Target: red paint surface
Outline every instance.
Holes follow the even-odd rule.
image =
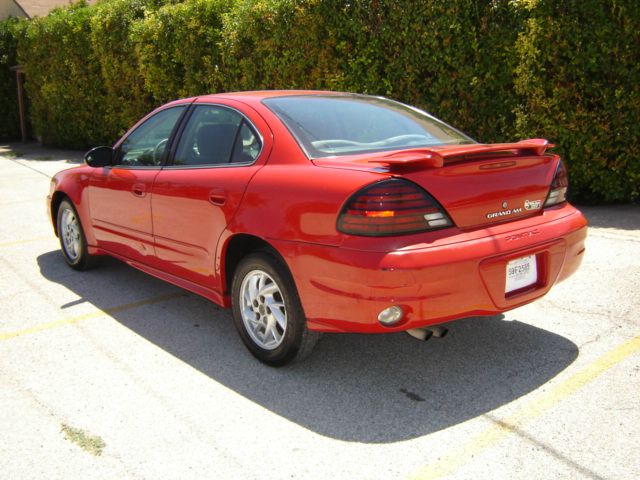
[[[535,300],[578,268],[584,252],[586,221],[580,212],[568,204],[542,209],[524,210],[524,201],[545,201],[559,158],[544,152],[548,145],[542,140],[529,140],[514,144],[456,146],[378,154],[308,160],[279,118],[259,102],[264,96],[288,94],[292,92],[254,92],[216,95],[182,100],[174,103],[214,103],[232,107],[243,113],[260,132],[265,147],[252,166],[146,169],[77,167],[55,175],[54,190],[68,196],[77,207],[92,252],[113,255],[144,271],[229,307],[229,278],[224,277],[227,245],[238,234],[253,235],[271,245],[282,256],[293,276],[311,329],[340,332],[388,332],[428,325],[466,316],[496,314]],[[336,231],[336,220],[346,200],[365,185],[393,176],[405,178],[421,186],[441,204],[455,226],[431,232],[377,238],[348,235]],[[538,281],[530,288],[504,295],[506,262],[535,253],[538,264]],[[391,305],[401,305],[407,314],[400,324],[392,328],[382,327],[377,320],[378,312]],[[513,214],[488,218],[489,213],[522,208]],[[380,157],[396,160],[385,163]]]

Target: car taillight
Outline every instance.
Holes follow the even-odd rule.
[[[544,206],[547,207],[559,204],[565,202],[568,185],[568,180],[567,171],[562,161],[559,161],[551,186],[549,194],[545,202]]]
[[[451,220],[435,200],[418,186],[408,181],[399,179],[388,179],[370,185],[360,190],[349,199],[340,213],[337,224],[337,229],[343,233],[367,236],[384,236],[405,234],[438,229],[452,226]]]

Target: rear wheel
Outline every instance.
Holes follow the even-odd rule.
[[[307,330],[306,319],[294,283],[288,271],[281,261],[271,254],[259,252],[242,259],[235,272],[232,285],[232,303],[234,323],[243,341],[252,354],[261,361],[272,366],[282,366],[294,360],[301,360],[310,354],[321,334]]]
[[[95,265],[95,257],[88,254],[86,238],[78,215],[74,207],[70,201],[65,199],[60,204],[57,213],[57,229],[63,255],[66,262],[69,266],[77,270],[84,270]]]

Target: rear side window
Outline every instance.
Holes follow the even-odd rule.
[[[174,160],[174,166],[208,166],[238,164],[252,164],[258,156],[262,145],[260,139],[246,119],[238,112],[229,108],[211,105],[197,105],[194,110],[182,134]]]
[[[262,102],[274,112],[292,133],[307,155],[311,158],[367,153],[389,150],[456,144],[475,143],[472,139],[455,129],[420,110],[385,98],[360,95],[313,95],[297,96],[289,96],[268,98]]]

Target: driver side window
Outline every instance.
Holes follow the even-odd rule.
[[[172,131],[186,107],[184,106],[177,106],[160,111],[135,129],[123,142],[118,149],[117,164],[125,166],[160,166],[167,143]]]

